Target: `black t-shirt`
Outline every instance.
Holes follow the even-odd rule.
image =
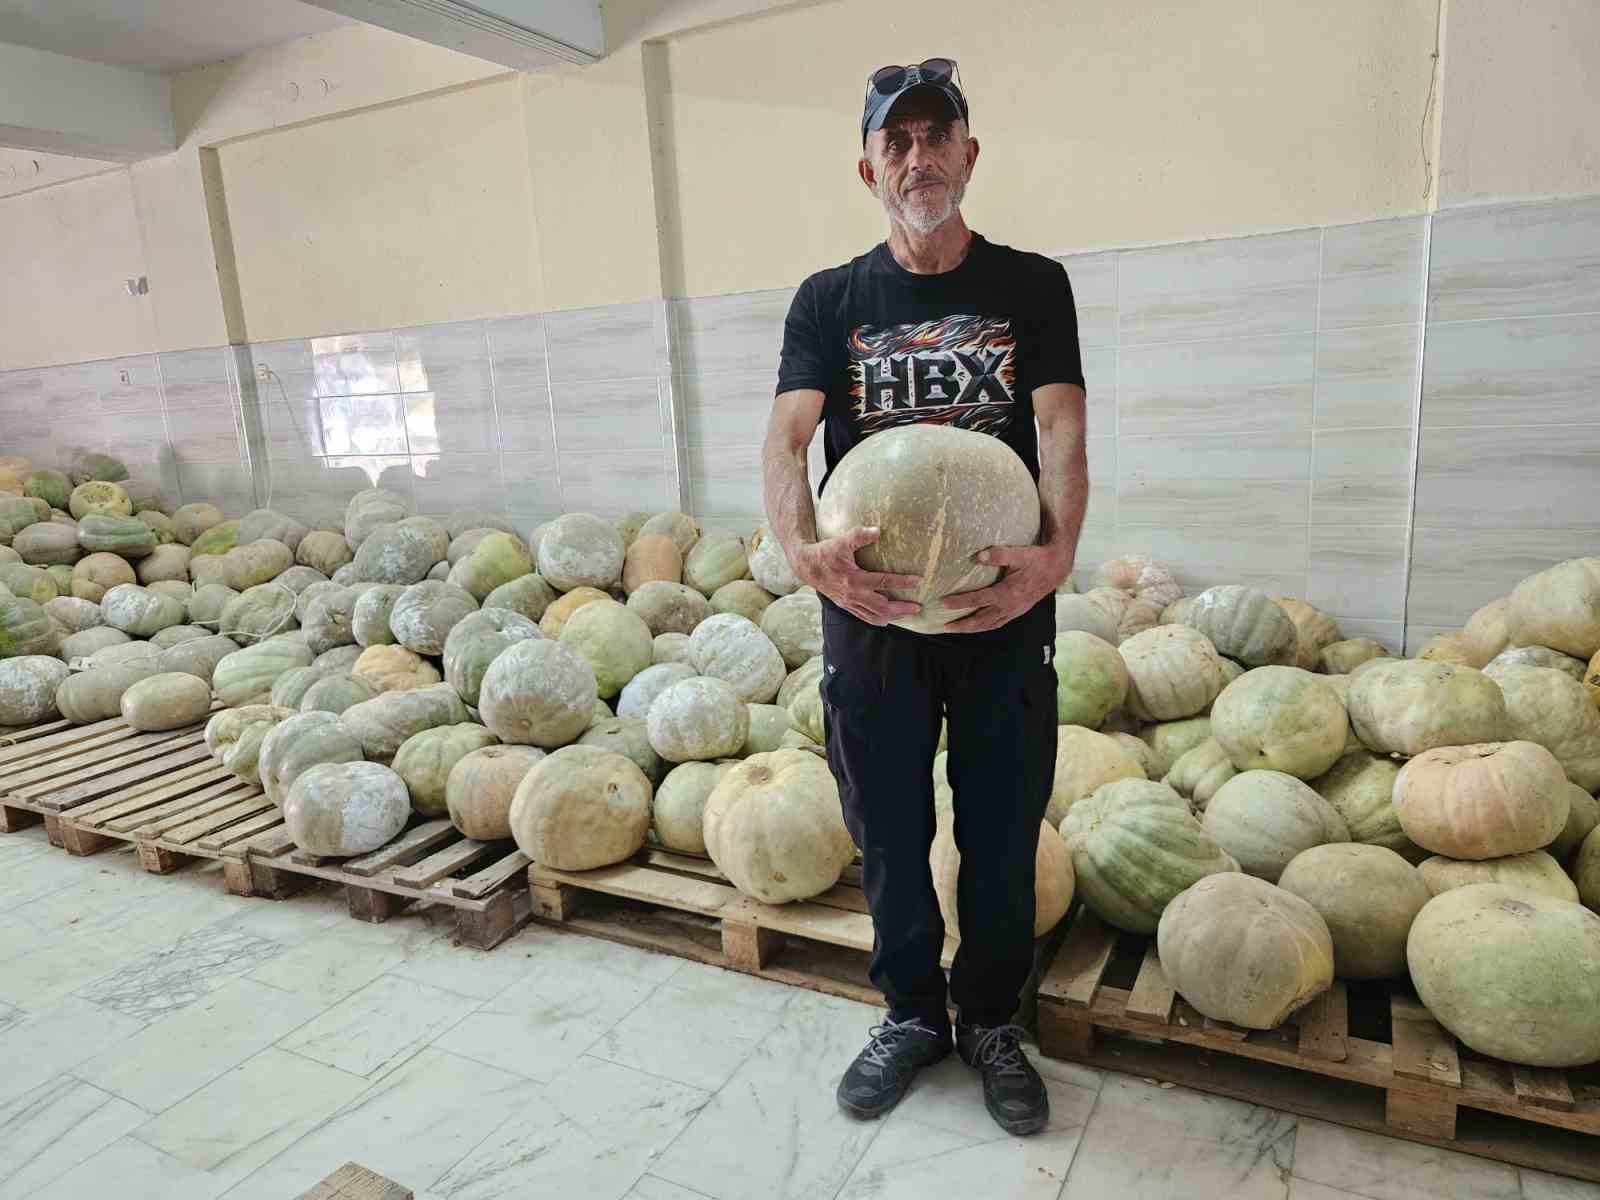
[[[887,428],[918,422],[948,424],[997,436],[1016,451],[1036,480],[1040,474],[1032,391],[1051,382],[1084,385],[1073,298],[1066,270],[1052,259],[992,243],[974,233],[966,258],[951,271],[929,275],[910,272],[897,263],[884,242],[844,265],[812,274],[800,286],[787,315],[776,393],[813,388],[826,394],[823,416],[827,472],[817,490],[820,495],[840,458],[863,438]],[[1053,629],[1053,597],[1047,596],[1029,613],[989,633],[933,636],[990,641],[1037,635],[1039,626]]]
[[[1017,452],[1037,480],[1039,469],[1032,391],[1051,382],[1084,385],[1073,296],[1065,269],[1052,259],[992,243],[974,233],[966,258],[951,271],[929,275],[906,271],[883,243],[846,264],[810,275],[801,285],[788,312],[776,392],[813,388],[825,393],[824,434],[828,475],[845,453],[867,435],[915,421],[948,424],[997,436]]]

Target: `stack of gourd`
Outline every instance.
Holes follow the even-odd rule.
[[[1273,1028],[1340,979],[1410,978],[1439,1021],[1478,1052],[1536,1066],[1570,1066],[1600,1060],[1600,916],[1600,803],[1600,681],[1588,665],[1600,649],[1600,559],[1574,560],[1525,580],[1508,599],[1485,606],[1462,632],[1432,639],[1414,660],[1393,659],[1374,641],[1341,639],[1336,622],[1301,600],[1220,586],[1185,599],[1162,564],[1136,557],[1104,564],[1087,594],[1057,597],[1058,760],[1050,813],[1071,853],[1078,892],[1097,914],[1119,928],[1153,934],[1172,985],[1203,1014],[1252,1028]]]

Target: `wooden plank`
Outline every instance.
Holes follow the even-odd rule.
[[[150,780],[184,765],[168,757],[170,750],[177,747],[156,746],[148,748],[107,765],[86,772],[88,778],[77,778],[71,785],[59,790],[51,789],[39,794],[36,803],[42,810],[60,813],[111,792]],[[208,753],[202,744],[184,747],[191,753],[203,757]]]
[[[501,848],[494,843],[486,843],[468,839],[463,839],[403,869],[395,871],[391,877],[397,886],[425,889],[477,861],[497,852]]]
[[[0,725],[0,747],[9,747],[19,745],[74,728],[73,723],[59,718],[55,720],[39,722],[30,725],[10,726]]]
[[[267,832],[251,839],[241,851],[244,856],[271,859],[280,858],[292,851],[295,845],[286,828]]]
[[[1153,941],[1147,947],[1134,987],[1130,992],[1126,1010],[1129,1017],[1165,1025],[1170,1021],[1176,996],[1175,991],[1166,978]]]
[[[73,819],[81,824],[91,823],[100,824],[109,818],[178,797],[208,782],[237,778],[216,765],[208,758],[196,759],[191,751],[174,751],[174,762],[182,765],[171,774],[155,778],[146,783],[90,801],[73,809]]]
[[[94,776],[96,766],[109,770],[120,760],[144,752],[137,762],[160,752],[159,748],[181,740],[182,731],[165,731],[109,739],[91,748],[82,749],[53,761],[35,763],[6,776],[5,785],[8,794],[30,799],[60,784]]]
[[[505,882],[525,872],[531,861],[525,853],[519,850],[507,854],[497,862],[462,880],[456,881],[452,886],[452,894],[462,898],[481,898]]]
[[[226,779],[208,785],[194,784],[199,790],[184,792],[190,784],[174,785],[172,791],[180,793],[164,801],[152,801],[145,807],[129,807],[109,816],[103,811],[86,820],[75,809],[72,818],[75,822],[114,832],[140,832],[146,827],[188,813],[219,799],[231,796],[237,798],[253,789],[248,782],[231,775]],[[168,789],[162,789],[154,794],[158,797]]]
[[[8,833],[15,832],[37,823],[42,819],[40,815],[31,811],[10,805],[0,804],[0,833]]]
[[[495,894],[481,911],[458,908],[455,912],[457,939],[479,950],[489,950],[500,944],[529,921],[532,915],[532,901],[527,888],[502,889]]]
[[[199,839],[193,843],[196,850],[220,853],[227,848],[265,831],[281,827],[283,822],[281,811],[275,805],[260,815]]]
[[[681,910],[696,912],[711,916],[720,916],[724,907],[741,897],[732,886],[675,875],[669,872],[624,864],[578,873],[559,872],[536,864],[531,866],[529,875],[531,884],[569,884],[579,888],[654,903]]]
[[[146,811],[130,813],[109,823],[111,828],[124,827],[140,838],[152,839],[160,837],[169,830],[249,798],[263,797],[261,792],[246,781],[231,776],[230,779],[203,789],[191,796],[181,797]]]
[[[1514,1092],[1521,1101],[1531,1105],[1571,1112],[1576,1104],[1565,1073],[1560,1070],[1530,1067],[1512,1064],[1511,1068]]]
[[[21,762],[33,763],[68,748],[104,740],[106,736],[120,730],[132,732],[118,717],[85,725],[70,726],[57,732],[36,738],[18,739],[7,742],[0,738],[0,768]]]
[[[1346,988],[1342,981],[1335,981],[1332,987],[1316,999],[1299,1014],[1299,1048],[1301,1053],[1311,1058],[1341,1061],[1347,1057],[1348,1017],[1348,1000]]]
[[[349,874],[362,877],[369,877],[391,866],[408,865],[447,841],[460,836],[448,820],[435,820],[420,824],[385,846],[366,855],[350,859],[343,864],[343,870]]]
[[[1391,1037],[1395,1075],[1460,1088],[1462,1081],[1458,1052],[1454,1037],[1437,1024],[1425,1008],[1399,996],[1391,998]]]
[[[181,847],[203,836],[214,832],[238,821],[261,814],[265,808],[276,808],[263,794],[258,794],[207,814],[196,816],[194,820],[167,830],[161,839]]]
[[[348,1162],[318,1184],[310,1191],[302,1194],[299,1200],[413,1200],[414,1194],[412,1190],[353,1162]]]
[[[1091,1006],[1120,935],[1085,906],[1080,908],[1056,958],[1040,983],[1040,999],[1050,999],[1079,1009]]]

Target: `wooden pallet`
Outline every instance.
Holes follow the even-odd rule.
[[[463,837],[447,820],[421,820],[385,846],[365,855],[344,859],[319,857],[298,849],[281,826],[231,842],[221,850],[228,887],[237,893],[281,900],[315,878],[343,885],[353,918],[380,923],[417,900],[454,908],[459,939],[483,950],[499,944],[529,921],[532,909],[526,885],[527,858],[510,841],[481,842]]]
[[[1250,1031],[1204,1017],[1177,995],[1164,976],[1152,939],[1113,930],[1081,906],[1037,991],[1037,1020],[1040,1049],[1047,1055],[1179,1084],[1321,1119],[1600,1182],[1600,1064],[1570,1072],[1527,1068],[1477,1056],[1457,1043],[1402,984],[1339,983],[1277,1030]]]
[[[836,887],[808,901],[769,906],[740,893],[710,860],[647,847],[630,862],[589,871],[565,872],[534,864],[528,870],[536,918],[584,934],[731,969],[800,987],[881,1006],[884,997],[866,976],[875,937],[857,865],[847,867]],[[1048,934],[1035,945],[1035,978],[1054,949],[1055,936]],[[950,967],[957,943],[946,939],[941,965]],[[1031,981],[1023,1002],[1024,1020],[1031,1016]]]
[[[8,831],[43,819],[51,844],[65,846],[61,814],[124,790],[144,785],[171,773],[210,760],[203,739],[204,723],[169,731],[141,733],[128,727],[119,717],[78,727],[59,721],[31,728],[27,737],[17,736],[12,744],[0,745],[0,827]]]

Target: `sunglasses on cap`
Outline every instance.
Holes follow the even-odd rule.
[[[958,116],[965,121],[970,121],[967,102],[962,90],[956,60],[936,56],[914,65],[886,65],[870,74],[862,124],[863,143],[870,133],[881,128],[897,100],[911,89],[924,86],[933,88],[945,96]]]

